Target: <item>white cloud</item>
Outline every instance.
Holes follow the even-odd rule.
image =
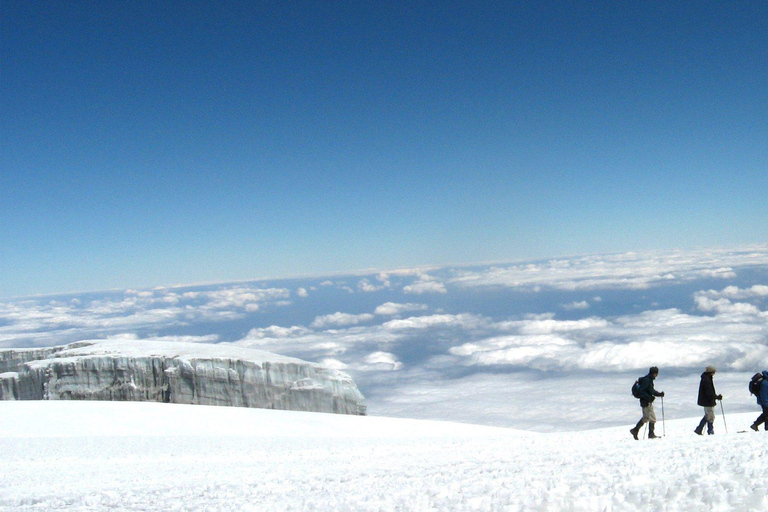
[[[285,306],[290,304],[287,300],[291,292],[282,288],[262,288],[251,285],[229,285],[218,289],[205,291],[158,288],[153,290],[128,290],[122,293],[107,293],[98,298],[86,300],[85,296],[65,301],[51,300],[46,298],[0,303],[0,344],[6,346],[21,345],[40,346],[69,343],[76,340],[96,338],[134,330],[151,329],[155,331],[204,322],[219,322],[237,320],[260,310],[261,305]]]
[[[427,274],[425,273],[436,269],[438,267],[420,267],[418,268],[405,268],[387,271],[386,275],[392,275],[401,277],[408,276],[422,276]]]
[[[727,279],[731,279],[736,277],[737,275],[732,268],[726,267],[721,268],[713,269],[705,269],[701,271],[701,275],[706,276],[717,278]]]
[[[311,361],[321,361],[325,359],[335,359],[356,369],[364,364],[362,360],[365,355],[403,339],[402,335],[384,330],[379,326],[357,326],[321,331],[314,331],[305,327],[296,326],[289,328],[274,327],[252,329],[245,338],[234,343],[235,345],[262,349]]]
[[[472,343],[452,348],[449,352],[454,355],[469,357],[468,365],[501,365],[524,366],[540,370],[547,370],[561,368],[563,359],[571,358],[578,353],[578,346],[575,341],[556,335],[532,335],[530,336],[509,336],[501,338],[490,338],[481,343]]]
[[[401,369],[403,365],[397,358],[394,354],[386,352],[378,351],[366,356],[363,361],[367,365],[371,365],[379,368],[383,366],[387,370],[396,371]]]
[[[283,288],[270,288],[264,289],[256,287],[246,286],[235,287],[199,293],[201,297],[207,300],[206,309],[222,309],[239,308],[244,307],[249,304],[253,304],[263,302],[280,302],[290,298],[290,290]]]
[[[375,314],[383,316],[395,316],[410,312],[428,310],[427,306],[423,304],[409,303],[398,303],[388,302],[378,306],[375,310]]]
[[[7,324],[0,326],[0,333],[4,333],[36,337],[44,337],[55,336],[55,332],[63,330],[67,332],[102,330],[114,331],[144,326],[173,325],[179,323],[185,309],[175,305],[171,305],[162,298],[131,296],[118,300],[94,300],[83,307],[75,303],[54,303],[39,301],[28,301],[0,304],[0,322]]]
[[[581,301],[575,301],[571,303],[563,305],[562,307],[567,310],[585,310],[589,308],[590,304],[585,300]]]
[[[760,310],[755,304],[744,302],[732,302],[735,300],[752,300],[759,303],[766,297],[768,297],[768,286],[762,285],[755,285],[749,288],[742,289],[736,286],[730,286],[726,287],[720,291],[713,290],[701,291],[694,294],[694,300],[699,310],[706,312],[716,312],[722,315],[744,315],[749,316],[760,315]]]
[[[319,364],[329,369],[342,371],[347,369],[350,366],[337,359],[331,358],[325,358],[321,360],[320,359]]]
[[[372,320],[375,316],[367,313],[365,314],[351,314],[339,312],[335,313],[316,317],[314,321],[312,322],[311,327],[316,328],[339,327],[355,325]]]
[[[418,282],[404,287],[404,292],[408,294],[415,294],[438,293],[444,294],[447,293],[447,289],[443,283],[432,281],[426,281],[422,282]]]
[[[520,322],[519,331],[524,334],[549,334],[557,332],[565,332],[586,331],[598,328],[603,328],[609,325],[608,321],[601,318],[592,317],[587,319],[562,321],[551,318],[536,318]]]
[[[375,292],[384,289],[384,286],[371,284],[368,279],[361,279],[357,285],[358,289],[364,292]]]
[[[130,289],[125,291],[126,296],[127,295],[134,295],[139,297],[146,298],[152,297],[154,296],[154,292],[153,291],[145,290],[134,290]]]
[[[419,280],[410,285],[404,286],[403,289],[404,293],[409,294],[425,294],[434,293],[445,294],[447,291],[445,284],[435,277],[424,274],[419,274]]]
[[[288,327],[282,327],[274,325],[264,328],[256,328],[251,330],[246,337],[246,339],[262,339],[267,338],[271,339],[280,338],[293,338],[306,335],[313,332],[305,327],[296,326]]]
[[[335,287],[339,289],[347,292],[351,294],[356,292],[344,281],[338,281],[326,280],[322,282],[321,281],[320,286],[329,287]]]
[[[676,368],[702,368],[713,361],[732,370],[744,371],[750,368],[762,368],[768,365],[768,313],[762,312],[750,305],[731,304],[730,307],[717,306],[715,316],[701,316],[685,314],[676,309],[649,311],[636,315],[627,315],[613,319],[591,318],[575,321],[560,321],[553,318],[535,317],[520,321],[499,323],[496,328],[511,331],[509,335],[487,337],[455,346],[449,350],[450,354],[459,357],[459,362],[473,366],[508,365],[543,370],[621,372],[644,368],[653,364]]]
[[[489,322],[483,317],[478,315],[466,314],[453,315],[449,314],[437,314],[435,315],[421,316],[387,321],[381,326],[386,330],[393,331],[416,330],[426,330],[435,328],[454,327],[465,329],[474,329]]]
[[[730,286],[726,287],[720,291],[711,290],[698,292],[695,296],[704,296],[716,300],[722,298],[726,298],[732,300],[741,300],[757,298],[763,298],[768,297],[768,286],[764,285],[753,285],[752,287],[743,289],[736,286]]]
[[[498,265],[477,270],[458,269],[455,276],[448,282],[462,287],[506,287],[532,291],[543,288],[567,290],[618,289],[640,290],[665,284],[672,280],[683,281],[705,278],[731,279],[737,276],[733,268],[768,264],[768,246],[756,246],[739,250],[719,249],[692,251],[675,251],[588,256],[568,259],[556,259],[541,263]]]
[[[751,315],[757,315],[761,312],[756,306],[746,303],[733,303],[729,300],[723,298],[714,300],[708,297],[699,295],[695,297],[695,301],[699,310],[707,312],[715,311],[720,314]]]
[[[377,282],[378,280],[378,284],[371,283],[370,279],[364,278],[359,281],[357,285],[358,289],[364,292],[374,292],[383,290],[391,287],[391,285],[388,274],[384,273],[381,273],[375,277]]]
[[[179,303],[180,299],[178,295],[174,293],[169,293],[167,294],[161,298],[162,302],[169,304],[174,305]]]
[[[309,296],[309,294],[306,288],[301,287],[297,289],[297,296],[304,298],[305,298]]]

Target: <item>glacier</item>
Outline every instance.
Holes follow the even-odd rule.
[[[260,350],[223,344],[208,344],[129,339],[81,341],[64,346],[29,349],[0,349],[0,400],[80,400],[135,401],[228,406],[359,415],[366,415],[365,399],[349,374],[313,363]]]

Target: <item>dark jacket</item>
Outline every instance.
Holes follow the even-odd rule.
[[[759,392],[757,396],[757,403],[763,407],[768,407],[768,370],[762,372],[764,377],[761,383],[761,388],[760,386]]]
[[[662,393],[658,392],[654,389],[654,383],[655,375],[649,373],[649,374],[639,379],[639,388],[638,393],[640,401],[642,407],[645,407],[654,401],[656,396],[662,396]]]
[[[716,401],[718,396],[715,390],[713,379],[713,374],[705,372],[701,376],[698,397],[698,405],[704,407],[712,407],[716,406]]]

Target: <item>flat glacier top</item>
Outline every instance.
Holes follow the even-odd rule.
[[[174,358],[187,361],[195,359],[209,359],[240,360],[249,361],[257,364],[268,363],[287,363],[318,366],[313,363],[256,349],[240,347],[224,343],[218,344],[175,342],[163,341],[151,339],[126,339],[93,340],[81,341],[69,345],[61,351],[55,353],[48,360],[32,361],[28,365],[45,364],[52,359],[59,360],[73,358],[110,356],[134,358],[147,357],[157,357]]]

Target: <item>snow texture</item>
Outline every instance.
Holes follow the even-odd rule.
[[[74,343],[66,346],[41,349],[0,351],[0,400],[77,400],[144,401],[187,404],[232,406],[350,414],[365,414],[364,398],[351,378],[346,373],[304,361],[263,351],[222,344],[215,345],[172,342],[115,339]]]
[[[456,423],[267,410],[150,403],[62,402],[0,402],[0,450],[4,477],[0,480],[0,510],[195,510],[474,511],[652,511],[762,511],[768,509],[768,476],[765,471],[768,432],[743,432],[757,414],[728,416],[729,435],[719,417],[716,435],[700,437],[691,432],[699,418],[665,422],[666,437],[660,440],[633,441],[627,431],[629,426],[591,431],[544,434]]]

